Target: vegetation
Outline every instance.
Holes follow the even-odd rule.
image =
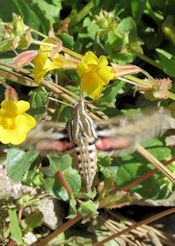
[[[0,240],[3,245],[27,245],[29,242],[26,235],[31,235],[36,237],[32,245],[45,245],[53,239],[51,245],[108,245],[120,245],[121,239],[136,243],[132,238],[126,238],[125,234],[138,227],[149,223],[159,218],[175,212],[174,207],[168,210],[135,224],[131,224],[118,214],[114,220],[113,209],[131,205],[136,194],[142,200],[150,199],[155,200],[168,198],[174,191],[175,176],[174,165],[174,151],[168,142],[166,136],[148,139],[143,145],[135,144],[136,152],[119,157],[98,155],[97,172],[92,191],[88,193],[83,189],[83,182],[80,174],[73,164],[70,153],[63,153],[60,141],[55,139],[49,140],[49,136],[54,135],[54,126],[49,130],[46,126],[42,143],[37,134],[41,128],[33,128],[43,122],[57,122],[57,129],[60,122],[66,123],[70,121],[76,103],[82,94],[94,121],[108,121],[108,118],[124,115],[128,116],[138,113],[145,107],[153,107],[157,110],[162,107],[168,108],[173,116],[175,108],[175,88],[173,81],[175,74],[175,23],[174,14],[175,4],[173,0],[162,0],[154,1],[150,0],[86,1],[69,1],[52,0],[10,1],[0,0],[1,6],[5,6],[0,15],[0,84],[1,88],[0,93],[1,104],[0,115],[1,167],[7,167],[7,175],[10,179],[30,187],[37,192],[25,192],[16,199],[11,194],[7,194],[3,182],[0,191],[1,212],[0,217]],[[43,222],[43,214],[37,207],[46,197],[52,200],[56,199],[64,208],[65,217],[61,226],[54,230],[48,229],[46,233],[38,233],[38,228],[42,228]],[[168,245],[168,239],[159,235],[161,241]],[[30,213],[25,217],[25,208],[31,208]],[[79,229],[73,228],[78,223]],[[112,216],[113,220],[104,218]]]

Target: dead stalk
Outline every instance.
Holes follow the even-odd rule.
[[[131,226],[119,232],[115,233],[114,234],[99,242],[93,245],[94,246],[100,246],[104,245],[104,243],[108,242],[113,239],[131,231],[136,228],[141,226],[144,225],[148,224],[152,222],[168,215],[175,212],[175,208],[171,208],[167,210],[159,213],[150,217],[139,222],[134,224]]]
[[[144,148],[141,145],[137,144],[136,147],[136,151],[139,153],[146,159],[154,165],[155,165],[158,170],[166,176],[169,180],[175,184],[175,175],[170,172],[169,169],[168,169],[157,159],[149,152]]]

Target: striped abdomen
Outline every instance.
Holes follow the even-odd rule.
[[[88,114],[85,106],[83,101],[81,100],[75,107],[75,108],[72,119],[68,125],[68,132],[70,141],[74,143],[74,147],[77,165],[81,176],[84,181],[86,188],[87,192],[90,192],[96,172],[96,166],[97,160],[95,143],[96,137],[95,130],[95,126],[92,120]]]

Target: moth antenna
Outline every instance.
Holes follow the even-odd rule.
[[[66,105],[73,108],[74,107],[70,104],[55,98],[49,97],[47,98],[49,99],[56,102]]]

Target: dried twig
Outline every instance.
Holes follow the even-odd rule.
[[[64,224],[60,227],[55,230],[55,231],[39,241],[33,244],[33,246],[41,246],[45,245],[50,241],[60,234],[60,233],[64,232],[70,228],[72,226],[82,219],[82,216],[81,215],[77,215],[76,217],[70,220]]]
[[[104,245],[104,243],[108,242],[113,239],[131,231],[136,228],[146,224],[148,224],[167,215],[175,212],[175,208],[171,208],[169,209],[164,211],[150,217],[139,222],[134,224],[127,228],[126,228],[123,230],[119,232],[115,233],[112,235],[103,240],[102,240],[99,242],[93,245],[94,246],[100,246]]]

